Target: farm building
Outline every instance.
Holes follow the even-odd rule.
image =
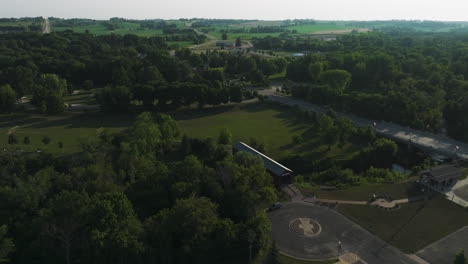
[[[244,151],[260,157],[263,160],[266,170],[273,176],[275,185],[279,186],[285,184],[290,184],[293,176],[293,171],[260,152],[246,144],[242,142],[238,142],[233,145],[233,153],[240,151]]]
[[[419,172],[419,182],[430,187],[440,188],[444,188],[452,185],[463,176],[462,169],[460,166],[453,164],[446,164],[448,165],[443,165]]]
[[[217,47],[222,47],[233,48],[237,45],[236,44],[235,42],[225,41],[217,41],[216,44]]]

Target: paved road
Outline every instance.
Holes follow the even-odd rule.
[[[300,202],[285,203],[282,208],[267,214],[272,223],[272,235],[280,251],[295,257],[310,259],[324,259],[335,258],[339,255],[349,252],[354,253],[369,264],[415,264],[416,262],[395,248],[370,233],[369,232],[334,210]],[[307,218],[315,220],[321,226],[321,232],[315,236],[309,237],[301,235],[293,231],[292,224],[297,218]]]
[[[426,132],[420,131],[388,122],[382,121],[365,119],[351,114],[337,113],[338,116],[344,116],[350,118],[356,126],[363,127],[371,126],[375,128],[376,133],[394,140],[411,144],[421,148],[448,156],[455,157],[465,160],[468,160],[468,144],[457,141],[444,136],[437,135]],[[313,110],[322,113],[326,112],[324,108],[290,96],[284,96],[276,95],[273,90],[261,90],[261,94],[267,95],[269,100],[274,101],[293,106],[296,105],[301,108],[307,110]],[[460,148],[457,150],[457,146]]]
[[[418,256],[432,263],[443,264],[452,264],[455,256],[458,253],[463,249],[466,257],[468,250],[468,226],[451,235],[425,248],[417,253]]]

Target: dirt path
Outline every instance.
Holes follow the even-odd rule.
[[[47,34],[51,33],[50,24],[49,19],[47,18],[45,18],[43,32],[43,34]]]
[[[190,49],[199,49],[206,46],[210,46],[216,43],[217,41],[216,37],[213,36],[199,31],[200,30],[194,29],[195,32],[200,35],[206,35],[209,40],[210,41],[201,44],[190,46]]]

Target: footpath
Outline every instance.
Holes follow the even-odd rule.
[[[367,204],[377,206],[383,208],[389,209],[397,207],[401,204],[407,203],[411,202],[425,199],[427,197],[424,195],[395,200],[389,201],[383,198],[379,198],[371,202],[367,201],[342,200],[324,199],[313,197],[306,197],[302,194],[300,190],[292,184],[289,184],[282,187],[281,190],[289,196],[293,202],[298,201],[306,202],[311,203],[323,203],[339,205],[337,204],[361,205],[365,205]]]

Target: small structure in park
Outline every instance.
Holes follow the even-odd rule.
[[[278,186],[291,183],[293,175],[293,171],[260,152],[246,144],[242,142],[238,142],[233,145],[233,153],[240,151],[244,151],[260,157],[263,161],[266,169],[274,178],[274,183]]]
[[[463,176],[462,169],[459,165],[453,164],[447,164],[443,165],[419,172],[419,182],[430,187],[439,188],[445,188],[453,185]]]

